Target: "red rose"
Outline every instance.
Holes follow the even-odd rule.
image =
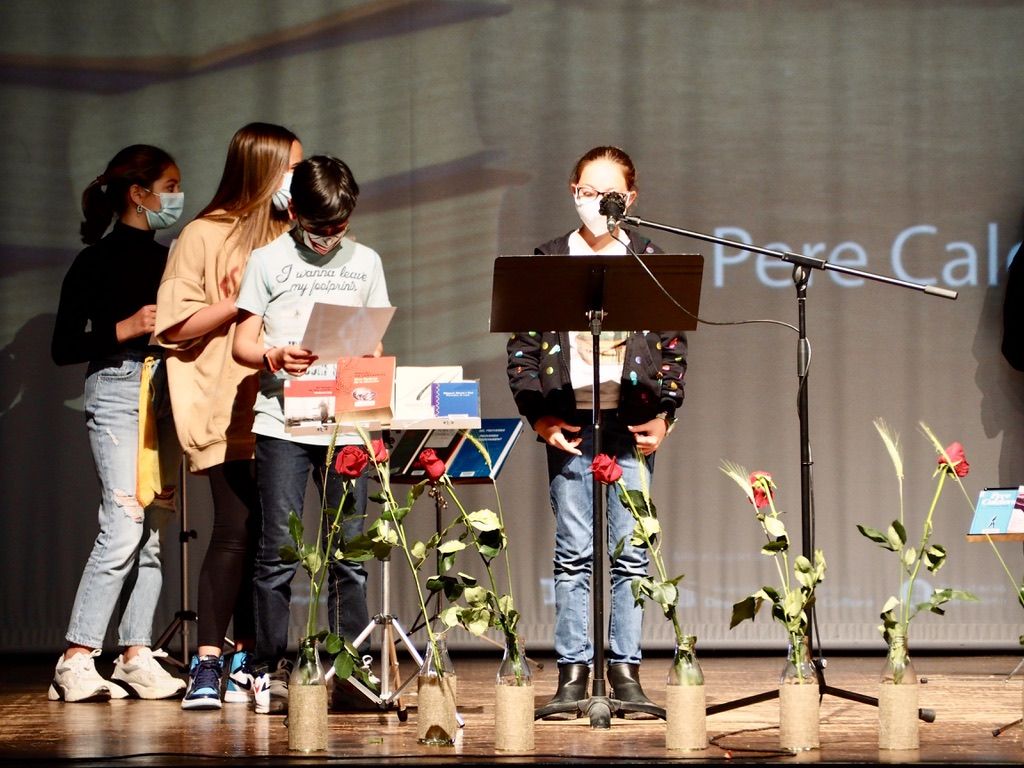
[[[591,467],[592,472],[599,482],[606,485],[615,483],[620,479],[623,473],[622,469],[618,464],[616,459],[605,454],[600,454],[594,458]]]
[[[338,453],[335,460],[335,469],[338,474],[348,478],[356,478],[360,476],[365,468],[369,461],[368,455],[364,449],[355,445],[345,445]]]
[[[387,462],[389,458],[389,453],[386,445],[383,439],[379,438],[371,441],[371,447],[373,451],[373,459],[375,463],[380,464]]]
[[[773,494],[774,485],[771,474],[763,471],[754,471],[749,477],[749,482],[753,490],[754,496],[753,502],[755,507],[759,509],[769,505]]]
[[[969,464],[965,456],[964,448],[960,442],[954,442],[944,449],[946,456],[940,456],[937,464],[941,467],[945,465],[948,471],[955,474],[959,477],[965,477],[969,472]],[[949,456],[949,462],[945,457]]]
[[[439,481],[446,474],[446,468],[445,464],[437,455],[434,449],[429,448],[424,450],[419,454],[418,463],[425,471],[429,479],[433,482]]]

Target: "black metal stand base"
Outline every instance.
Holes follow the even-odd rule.
[[[817,666],[820,681],[819,686],[819,693],[821,698],[827,695],[831,695],[848,700],[877,707],[879,702],[876,698],[828,685],[824,682],[823,669],[819,662]],[[758,703],[778,698],[779,694],[778,690],[772,690],[724,703],[708,706],[705,713],[710,716],[717,713]],[[920,720],[930,723],[935,721],[936,716],[934,710],[927,708],[918,708],[918,716]]]
[[[592,696],[592,697],[574,702],[549,704],[541,706],[535,710],[535,719],[544,719],[553,715],[563,713],[573,713],[577,717],[588,717],[592,728],[597,729],[610,729],[613,715],[621,717],[630,712],[640,712],[649,714],[661,719],[665,719],[665,709],[656,705],[627,702],[605,696]]]
[[[603,679],[598,678],[593,681],[592,694],[589,698],[565,702],[550,702],[535,709],[534,720],[543,719],[559,714],[571,714],[577,717],[588,717],[593,729],[607,729],[611,727],[612,716],[624,717],[631,712],[648,714],[663,720],[666,716],[665,709],[654,704],[649,704],[619,700],[605,695],[607,688]]]

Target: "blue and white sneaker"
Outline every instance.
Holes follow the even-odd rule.
[[[182,709],[220,709],[222,705],[220,694],[220,687],[222,667],[222,659],[216,656],[208,655],[200,657],[193,655],[190,667],[188,685],[181,705]]]
[[[253,685],[255,678],[251,655],[242,649],[233,653],[230,658],[229,669],[225,685],[224,703],[240,703],[247,704],[253,701]]]

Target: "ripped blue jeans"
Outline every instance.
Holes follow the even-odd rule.
[[[85,382],[84,409],[92,452],[101,489],[101,501],[98,514],[99,532],[82,573],[66,635],[69,644],[101,649],[115,607],[119,613],[118,642],[120,646],[150,646],[153,620],[162,585],[160,530],[174,512],[174,489],[182,455],[172,420],[164,366],[160,361],[153,372],[154,409],[158,419],[159,453],[164,490],[146,509],[140,506],[136,496],[139,415],[138,398],[145,353],[127,352],[90,363]]]

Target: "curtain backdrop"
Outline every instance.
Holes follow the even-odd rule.
[[[814,271],[806,296],[814,542],[829,563],[815,613],[823,648],[882,647],[876,624],[884,601],[900,589],[896,560],[856,533],[856,523],[885,528],[899,513],[896,476],[871,421],[882,416],[900,433],[904,454],[907,528],[917,538],[934,489],[935,451],[917,427],[924,420],[944,443],[962,441],[969,459],[968,496],[948,484],[936,512],[934,540],[948,547],[948,565],[917,583],[971,590],[979,602],[950,604],[947,616],[923,615],[911,627],[914,647],[1013,648],[1020,633],[1021,606],[990,545],[966,541],[973,500],[983,487],[1024,484],[1024,381],[999,354],[1005,269],[1021,238],[1024,142],[1019,116],[1024,73],[1018,53],[1024,6],[1013,2],[930,0],[907,2],[544,0],[219,1],[143,4],[9,0],[0,5],[0,179],[0,524],[7,547],[0,564],[0,650],[58,649],[95,528],[98,491],[80,406],[84,366],[56,368],[47,354],[61,280],[79,248],[80,194],[119,148],[140,141],[162,146],[179,160],[189,218],[210,199],[233,131],[254,120],[282,123],[300,135],[306,155],[328,152],[348,161],[363,191],[350,232],[382,255],[396,315],[384,343],[401,365],[459,365],[480,382],[485,416],[516,415],[504,375],[504,335],[488,332],[492,268],[496,256],[522,254],[579,224],[566,186],[576,158],[595,144],[619,144],[638,167],[638,216],[757,246],[794,251],[875,274],[955,290],[955,301],[833,271]],[[683,624],[708,648],[780,648],[786,635],[766,614],[730,631],[731,605],[765,584],[778,583],[749,503],[719,468],[724,459],[773,473],[795,546],[802,544],[796,297],[790,266],[771,258],[646,229],[667,252],[703,255],[702,324],[690,334],[690,366],[680,422],[659,453],[654,487],[670,572],[681,574]],[[510,530],[514,590],[530,647],[551,646],[553,521],[547,499],[543,450],[527,431],[506,464],[497,487]],[[186,499],[190,605],[212,520],[206,479],[189,478]],[[164,593],[155,629],[158,634],[181,605],[179,519],[166,530]],[[398,558],[392,564],[392,609],[407,629],[416,622],[408,572]],[[645,620],[645,648],[669,646],[669,626],[653,608]],[[423,497],[410,517],[423,538],[434,529],[434,509]],[[495,506],[493,490],[476,487],[458,491],[468,507]],[[1021,543],[1000,543],[999,550],[1019,580]],[[371,562],[371,609],[379,605],[380,566]],[[301,624],[304,588],[296,581],[295,626]],[[452,644],[478,644],[462,632]]]

